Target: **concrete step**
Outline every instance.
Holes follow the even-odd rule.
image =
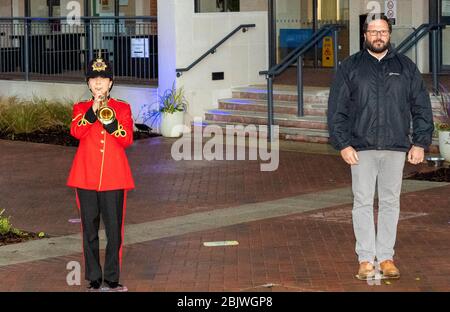
[[[328,142],[328,135],[326,117],[328,106],[329,88],[317,87],[304,87],[304,117],[297,117],[297,86],[274,85],[274,123],[280,127],[280,139],[308,142],[317,142],[324,143]],[[232,94],[233,98],[219,100],[218,109],[208,111],[205,115],[206,122],[200,126],[215,124],[225,129],[226,125],[241,125],[245,126],[252,125],[267,125],[267,94],[266,85],[255,85],[252,86],[233,89]],[[441,119],[440,106],[441,97],[431,95],[431,99],[434,115],[436,120]],[[437,142],[433,142],[434,147]],[[243,135],[249,135],[244,132]]]
[[[232,94],[232,98],[250,99],[263,100],[267,100],[267,91],[266,86],[257,85],[259,86],[253,86],[241,88],[237,88],[233,89]],[[327,88],[309,87],[305,87],[304,92],[304,103],[326,104],[328,103],[329,89]],[[277,86],[274,90],[274,101],[296,102],[298,97],[296,87],[288,86]]]
[[[223,99],[218,101],[219,109],[224,110],[254,111],[257,112],[267,112],[267,101],[263,100],[251,99],[245,99],[234,98],[230,99]],[[297,102],[281,101],[275,101],[274,104],[274,112],[277,113],[284,114],[297,115]],[[321,103],[304,103],[304,114],[314,116],[326,116],[327,110],[327,104]]]
[[[262,101],[267,101],[267,90],[265,85],[255,85],[257,86],[252,86],[232,89],[233,99],[259,100]],[[310,104],[323,105],[321,106],[327,107],[328,103],[329,92],[329,88],[311,87],[305,87],[304,92],[304,102],[306,107]],[[275,104],[278,102],[297,102],[297,88],[293,86],[274,86],[274,100]],[[430,98],[434,115],[439,116],[441,115],[441,104],[440,106],[441,97],[430,94]]]
[[[320,143],[327,143],[329,140],[328,130],[315,129],[297,128],[279,126],[279,138],[283,140],[288,140],[301,142]],[[262,135],[267,138],[267,127],[264,125],[246,124],[235,122],[227,122],[215,121],[213,122],[207,121],[200,123],[193,123],[192,125],[194,132],[196,127],[202,129],[208,126],[212,125],[220,127],[225,135],[227,134],[227,126],[232,127],[235,135],[249,137],[258,137]]]
[[[251,111],[227,110],[211,110],[205,113],[205,120],[211,122],[228,122],[245,124],[266,125],[267,123],[267,113]],[[274,116],[274,120],[275,124],[281,126],[308,129],[318,129],[327,130],[327,121],[325,116],[311,116],[297,117],[296,115],[275,113]]]

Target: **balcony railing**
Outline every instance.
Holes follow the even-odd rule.
[[[15,79],[57,81],[78,81],[84,78],[87,62],[99,54],[112,63],[116,82],[144,84],[156,83],[158,67],[157,30],[157,17],[82,17],[78,22],[63,18],[0,18],[0,79]]]

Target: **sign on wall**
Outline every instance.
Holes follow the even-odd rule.
[[[149,56],[149,39],[147,38],[131,38],[131,57],[134,58],[148,58]]]
[[[397,0],[386,0],[385,3],[385,14],[391,21],[393,26],[394,24],[395,26],[397,15]]]
[[[331,36],[328,36],[323,38],[322,52],[322,66],[325,67],[334,67],[334,53],[333,40]]]

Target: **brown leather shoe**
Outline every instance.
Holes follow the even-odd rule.
[[[391,260],[387,260],[380,263],[380,270],[383,275],[383,277],[388,278],[394,279],[398,279],[400,277],[400,273],[398,268],[395,266],[393,261]]]
[[[359,274],[355,276],[360,280],[366,280],[374,277],[375,275],[375,268],[373,264],[369,262],[365,261],[360,263],[358,273]]]

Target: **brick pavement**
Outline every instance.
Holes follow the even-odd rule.
[[[174,140],[158,138],[148,140],[138,141],[128,150],[129,158],[136,184],[136,190],[130,192],[128,198],[127,223],[139,223],[196,212],[205,211],[248,203],[259,202],[349,185],[350,175],[343,163],[333,155],[310,155],[292,152],[281,152],[280,161],[283,165],[274,173],[260,172],[260,164],[256,161],[173,161],[170,154],[170,146]],[[12,222],[18,227],[33,231],[44,231],[56,236],[78,233],[78,225],[69,224],[67,220],[77,216],[74,191],[64,186],[75,151],[75,148],[18,142],[0,141],[0,185],[0,207],[4,207],[12,217]],[[317,167],[324,169],[318,173],[314,173]]]
[[[144,242],[127,246],[124,250],[124,268],[122,280],[131,291],[450,291],[450,237],[449,186],[402,195],[402,214],[397,243],[397,259],[403,278],[388,285],[370,286],[353,278],[357,267],[354,251],[354,240],[350,218],[351,205],[342,205],[320,210],[251,222]],[[131,224],[235,206],[253,202],[262,202],[295,195],[317,192],[349,185],[350,179],[347,167],[334,155],[281,152],[280,169],[273,173],[260,173],[258,162],[175,162],[169,159],[170,139],[152,139],[136,143],[129,153],[138,186],[146,185],[131,194],[126,222]],[[60,236],[79,232],[78,225],[68,224],[67,219],[74,216],[71,191],[63,186],[74,149],[34,144],[0,141],[0,166],[1,174],[0,207],[6,208],[16,226],[29,230],[45,230]],[[72,260],[81,261],[81,253],[15,265],[0,267],[0,291],[84,291],[84,285],[71,287],[66,284],[66,264]],[[203,247],[203,241],[238,240],[240,245],[231,247]],[[263,287],[267,284],[274,284],[271,288]],[[408,166],[407,171],[417,170]],[[171,196],[175,189],[177,196]]]
[[[314,217],[314,212],[248,223],[142,243],[125,247],[123,280],[131,291],[450,291],[450,256],[448,222],[450,216],[444,205],[449,205],[449,199],[443,199],[442,195],[450,190],[450,186],[432,190],[404,195],[401,202],[405,212],[422,211],[433,216],[431,224],[421,217],[411,218],[400,222],[397,246],[397,262],[402,272],[402,278],[387,285],[383,281],[380,286],[369,285],[354,278],[356,263],[351,222],[347,216],[339,220]],[[68,287],[65,283],[67,261],[80,261],[80,253],[67,257],[62,257],[24,264],[0,268],[1,290],[10,291],[83,291],[85,287]],[[238,240],[240,245],[231,247],[203,247],[204,241]],[[417,202],[418,195],[424,201],[439,200],[443,205],[440,209],[430,205],[409,205]],[[327,212],[339,213],[342,209],[351,210],[350,205],[327,208]],[[412,226],[427,223],[427,228]],[[274,284],[273,288],[265,288],[266,284]]]

